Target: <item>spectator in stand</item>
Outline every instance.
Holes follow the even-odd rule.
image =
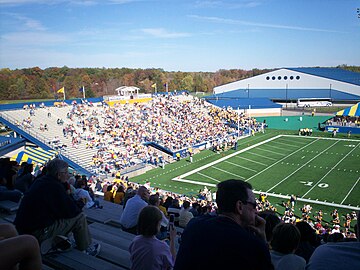
[[[168,196],[165,200],[164,204],[162,205],[167,209],[172,205],[172,201],[175,199],[171,196]]]
[[[179,201],[178,199],[174,199],[173,201],[172,199],[172,203],[167,210],[169,217],[172,213],[174,215],[175,219],[174,224],[175,226],[179,226],[179,221],[180,209],[181,209],[179,205]]]
[[[129,200],[135,196],[137,192],[137,190],[133,189],[133,187],[132,186],[128,186],[128,188],[126,190],[123,204],[123,208],[124,210],[128,201]]]
[[[306,262],[304,258],[294,254],[294,253],[298,246],[300,241],[300,232],[295,225],[288,223],[279,223],[274,229],[273,233],[273,237],[271,241],[271,248],[272,246],[271,256],[272,262],[276,270],[286,270],[290,269],[295,270],[304,270],[306,266]]]
[[[219,216],[206,215],[193,219],[189,222],[182,235],[181,242],[174,268],[175,270],[184,269],[231,269],[235,268],[244,269],[273,269],[269,250],[266,243],[265,226],[265,220],[259,217],[257,214],[255,197],[250,184],[240,180],[227,180],[218,184],[218,189],[216,194]],[[194,248],[198,249],[194,253]]]
[[[114,193],[115,193],[113,197],[114,203],[122,205],[124,201],[125,195],[125,193],[124,186],[120,184],[120,186],[119,184],[117,190],[114,191]]]
[[[198,202],[194,202],[193,201],[192,206],[189,211],[189,212],[193,214],[194,218],[195,217],[199,216],[199,212],[200,206]]]
[[[19,236],[14,226],[10,224],[0,224],[0,269],[11,269],[32,270],[38,270],[42,269],[42,264],[40,250],[38,242],[36,238],[30,235],[21,235]]]
[[[154,270],[171,269],[173,268],[176,255],[175,245],[176,231],[172,225],[170,228],[170,247],[164,242],[159,240],[154,236],[158,234],[161,225],[162,215],[160,210],[154,206],[147,206],[142,209],[139,215],[138,226],[138,231],[140,235],[136,236],[130,245],[129,249],[131,257],[132,265],[132,270],[143,270],[150,269]]]
[[[311,256],[315,249],[319,244],[317,236],[314,229],[307,222],[303,221],[296,223],[296,227],[299,229],[301,236],[300,242],[295,254],[300,256],[302,257],[308,262]]]
[[[29,164],[27,162],[23,168],[22,172],[15,180],[15,182],[14,187],[24,193],[28,190],[34,179],[34,176],[32,175],[33,169],[33,164]]]
[[[135,196],[127,201],[126,205],[120,219],[120,223],[122,227],[123,230],[134,234],[137,234],[137,225],[138,219],[140,212],[144,207],[148,205],[147,201],[148,201],[150,193],[149,192],[147,188],[143,186],[140,186]]]
[[[82,181],[85,182],[85,187],[83,188],[87,191],[88,191],[89,194],[92,199],[95,200],[95,195],[93,189],[91,188],[90,187],[88,183],[88,179],[87,179],[86,175],[82,175],[80,179],[78,179],[78,181]]]
[[[358,269],[360,264],[360,210],[357,215],[357,223],[355,229],[357,236],[357,241],[347,242],[329,243],[321,245],[316,248],[310,259],[306,269],[309,270],[330,270],[353,269]]]
[[[344,240],[345,239],[343,234],[339,232],[335,232],[337,233],[333,233],[329,235],[327,239],[327,243],[332,242],[343,242]]]
[[[169,221],[162,211],[160,210],[159,206],[160,206],[160,202],[159,195],[157,194],[151,194],[149,198],[149,205],[152,205],[157,207],[160,211],[162,216],[161,224],[160,229],[157,235],[155,236],[160,240],[162,240],[166,238],[168,229]]]
[[[277,224],[281,223],[281,220],[274,211],[266,210],[265,211],[259,212],[259,214],[258,215],[266,221],[265,227],[266,239],[269,246],[270,248],[271,246],[271,241],[273,237],[273,231]]]
[[[24,196],[18,209],[14,223],[17,229],[20,234],[30,234],[35,236],[42,245],[42,252],[46,253],[52,249],[54,244],[53,240],[57,239],[58,235],[66,236],[72,231],[76,244],[76,248],[82,251],[86,251],[89,255],[97,255],[100,250],[100,244],[91,245],[91,237],[88,228],[86,217],[78,207],[72,197],[68,195],[63,184],[69,179],[68,167],[68,163],[57,158],[50,161],[46,166],[46,175],[36,180],[33,184],[30,189]]]
[[[168,217],[168,215],[166,207],[164,206],[164,202],[163,198],[160,198],[159,196],[160,203],[158,207],[163,213],[165,216],[166,217]]]
[[[107,201],[113,202],[113,195],[112,190],[113,186],[111,185],[107,185],[106,188],[106,192],[104,192],[104,200]]]
[[[11,162],[9,158],[4,158],[0,159],[0,201],[9,200],[18,203],[24,194],[18,190],[14,189],[13,184],[13,180],[16,176],[18,168],[17,163],[18,162]]]
[[[98,200],[93,200],[87,190],[85,190],[86,182],[83,180],[81,180],[76,182],[75,187],[76,189],[74,193],[74,199],[77,201],[81,199],[82,199],[85,204],[84,208],[90,208],[95,207],[93,208],[98,208],[102,209],[103,208],[100,204]]]
[[[185,228],[189,221],[194,217],[192,213],[188,210],[190,210],[190,202],[188,201],[184,201],[183,204],[182,208],[179,213],[179,226],[183,228]]]

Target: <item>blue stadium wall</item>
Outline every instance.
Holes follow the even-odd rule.
[[[295,100],[299,98],[330,98],[334,100],[360,100],[360,96],[350,94],[340,91],[332,89],[333,90],[327,89],[273,89],[239,89],[219,94],[217,94],[223,98],[269,98],[273,100]]]
[[[3,110],[9,110],[23,108],[24,104],[25,105],[35,104],[36,108],[40,106],[40,104],[44,103],[45,106],[50,107],[54,106],[54,102],[60,102],[64,100],[51,100],[53,101],[27,102],[25,101],[20,103],[10,104],[1,104],[0,107],[0,111]],[[103,100],[103,98],[101,97],[97,98],[87,98],[85,99],[89,102],[95,103],[104,101]],[[71,102],[75,101],[80,104],[82,100],[83,99],[78,98],[78,99],[65,100],[66,103],[70,105],[72,103]]]

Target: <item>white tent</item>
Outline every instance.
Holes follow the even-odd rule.
[[[140,89],[140,88],[132,86],[122,86],[115,89],[115,91],[117,91],[119,96],[131,96],[138,95],[138,93]]]

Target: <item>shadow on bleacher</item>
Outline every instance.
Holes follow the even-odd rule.
[[[123,231],[118,227],[123,206],[100,199],[100,204],[103,205],[103,209],[85,209],[84,211],[87,216],[90,231],[93,241],[101,244],[101,250],[98,256],[94,257],[74,249],[70,251],[52,254],[43,255],[43,269],[63,269],[86,270],[113,270],[130,269],[131,265],[129,249],[130,244],[135,235]],[[18,204],[7,201],[0,201],[0,223],[11,223],[14,221],[18,207]]]

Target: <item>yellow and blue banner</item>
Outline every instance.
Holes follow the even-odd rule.
[[[36,164],[36,163],[40,164],[44,164],[55,157],[58,153],[57,151],[53,150],[45,150],[39,147],[28,147],[22,151],[12,157],[11,156],[11,160],[16,160],[19,164],[23,162],[31,163]]]
[[[350,107],[340,111],[335,114],[338,116],[346,116],[355,117],[360,116],[360,103],[358,103]]]
[[[31,163],[35,164],[35,163],[27,154],[26,155],[24,151],[23,151],[19,152],[19,153],[15,155],[10,158],[11,161],[15,161],[19,164],[23,163],[24,162],[31,164]]]

